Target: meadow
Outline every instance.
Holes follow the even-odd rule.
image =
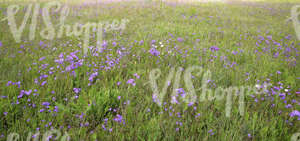
[[[290,141],[296,135],[300,136],[300,74],[299,55],[300,45],[292,21],[287,20],[291,15],[292,7],[300,4],[298,0],[247,2],[235,1],[223,3],[182,3],[151,1],[80,3],[67,3],[70,10],[64,24],[69,25],[79,24],[78,28],[87,23],[108,23],[103,28],[103,34],[100,49],[95,29],[91,30],[88,51],[84,53],[84,34],[75,35],[74,29],[60,33],[61,10],[50,9],[50,18],[54,31],[47,28],[42,8],[37,10],[37,17],[30,15],[18,42],[11,30],[12,23],[8,21],[7,7],[15,4],[21,6],[14,17],[18,27],[24,22],[29,5],[34,2],[21,1],[0,1],[0,131],[0,140],[9,140],[11,133],[19,134],[19,140],[53,140],[67,134],[72,141],[133,140],[181,140],[270,141]],[[227,87],[253,86],[258,90],[253,90],[244,95],[241,90],[227,91]],[[203,79],[205,74],[195,71],[185,75],[185,71],[194,66],[200,68],[205,72],[210,72],[208,79]],[[214,94],[218,88],[224,88],[227,93],[223,99]],[[186,103],[183,98],[194,91],[197,96],[192,98],[194,102]],[[203,84],[210,90],[204,99],[201,99]],[[61,134],[55,134],[43,137],[44,133],[57,129]],[[161,93],[165,93],[160,101],[159,106],[158,98]],[[48,4],[40,1],[40,8]],[[54,33],[53,37],[45,33],[46,31]],[[120,25],[123,18],[128,21]],[[42,31],[49,39],[43,38]],[[192,80],[192,86],[186,83]],[[244,105],[244,110],[239,109]],[[38,19],[34,23],[32,19]]]

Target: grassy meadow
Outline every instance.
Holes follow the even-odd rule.
[[[11,133],[19,133],[19,140],[42,140],[42,135],[52,129],[58,129],[63,135],[68,134],[71,141],[135,140],[162,140],[245,141],[290,141],[293,135],[300,132],[300,70],[299,57],[300,43],[297,39],[292,21],[287,20],[291,15],[291,8],[300,3],[296,0],[282,1],[239,2],[239,1],[220,3],[182,3],[151,1],[130,2],[68,3],[70,12],[66,19],[64,24],[72,25],[79,23],[120,21],[124,18],[128,20],[123,30],[103,30],[101,50],[96,49],[96,32],[91,32],[89,49],[87,55],[83,53],[83,35],[69,36],[64,32],[62,37],[58,38],[60,12],[54,10],[50,13],[51,21],[55,30],[55,36],[53,40],[44,39],[39,33],[47,28],[43,21],[42,10],[38,11],[36,31],[34,39],[30,41],[31,15],[21,35],[21,42],[16,42],[10,29],[10,24],[7,19],[7,8],[15,3],[21,7],[15,16],[18,28],[23,21],[28,5],[32,3],[27,1],[20,2],[16,1],[10,1],[0,2],[0,45],[0,140],[7,140]],[[185,103],[182,99],[183,95],[192,91],[185,84],[184,70],[192,66],[198,66],[211,73],[210,79],[204,82],[211,91],[221,88],[248,86],[254,86],[258,89],[262,89],[267,84],[271,84],[262,94],[252,91],[244,97],[244,114],[240,115],[238,91],[229,91],[222,100],[210,94],[206,100],[200,100],[203,76],[193,72],[191,80],[198,96],[195,103]],[[160,92],[165,89],[166,93],[161,106],[157,104],[151,81],[154,78]],[[178,72],[183,71],[178,80],[178,87],[174,76],[166,89],[167,79],[173,67]],[[226,107],[228,100],[227,94],[234,95],[232,99],[230,116],[226,116]],[[161,71],[160,76],[153,78],[150,73],[157,69]],[[175,89],[177,93],[175,103],[172,94]],[[56,134],[48,138],[52,140],[60,135]],[[48,3],[41,2],[41,8]],[[40,136],[34,136],[38,131]]]

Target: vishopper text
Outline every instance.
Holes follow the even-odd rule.
[[[17,14],[20,10],[20,5],[10,5],[7,9],[7,18],[3,19],[8,21],[8,24],[14,38],[17,43],[21,42],[22,34],[27,23],[31,16],[31,22],[29,32],[29,40],[31,41],[35,39],[38,21],[39,14],[41,9],[42,17],[45,28],[41,30],[40,35],[43,39],[52,40],[56,38],[58,39],[63,37],[65,32],[65,36],[75,36],[77,37],[83,35],[83,44],[84,54],[86,54],[88,50],[90,40],[90,36],[91,32],[96,32],[97,34],[96,38],[98,51],[101,50],[103,34],[103,30],[107,31],[116,30],[124,30],[126,23],[130,21],[122,18],[121,22],[114,20],[111,24],[108,22],[100,22],[96,23],[92,22],[89,22],[85,24],[76,23],[73,25],[66,25],[66,19],[70,12],[69,6],[64,6],[59,2],[50,2],[45,4],[42,9],[40,3],[34,4],[30,4],[27,6],[23,20],[20,26],[17,28],[16,18]],[[59,22],[56,26],[52,23],[50,13],[60,12]]]
[[[233,96],[238,96],[239,110],[240,115],[244,115],[245,107],[245,95],[258,94],[263,94],[267,92],[268,88],[272,84],[267,84],[251,86],[242,86],[236,87],[238,86],[227,87],[229,88],[218,87],[213,90],[208,88],[208,83],[211,79],[211,73],[209,70],[205,71],[202,67],[198,66],[193,66],[186,69],[183,74],[184,78],[185,88],[189,91],[185,92],[184,97],[179,97],[178,94],[178,90],[180,87],[181,77],[184,69],[180,67],[176,70],[175,67],[171,68],[171,69],[167,77],[165,82],[162,86],[162,90],[160,91],[157,83],[157,79],[163,79],[160,77],[161,73],[161,69],[155,69],[150,72],[149,78],[151,87],[153,91],[153,98],[154,102],[161,106],[164,98],[167,92],[168,88],[172,83],[173,79],[173,87],[171,95],[171,103],[175,104],[178,103],[178,99],[181,98],[183,103],[187,103],[191,105],[195,103],[198,99],[201,102],[205,101],[209,101],[216,100],[218,101],[226,98],[225,109],[226,113],[226,117],[230,117],[233,100]],[[195,90],[192,80],[192,72],[196,72],[196,76],[203,76],[201,83],[202,83],[201,88]],[[200,97],[197,97],[196,91],[201,91]]]
[[[51,139],[57,140],[60,139],[62,141],[70,141],[70,137],[68,133],[66,131],[63,135],[60,131],[61,130],[53,129],[48,131],[47,131],[42,135],[40,135],[41,133],[39,131],[34,134],[31,133],[33,132],[29,132],[27,137],[26,140],[27,141],[31,141],[33,138],[33,141],[49,141]],[[24,138],[20,137],[21,136],[17,133],[10,133],[7,137],[7,141],[17,141],[24,140]],[[41,138],[39,137],[41,136]]]
[[[300,13],[299,8],[300,10],[300,5],[296,5],[292,7],[291,12],[291,17],[287,20],[292,20],[296,35],[298,40],[300,40],[300,22],[299,17]]]

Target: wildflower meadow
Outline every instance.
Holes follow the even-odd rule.
[[[0,0],[0,141],[36,141],[40,140],[87,141],[123,140],[130,141],[173,141],[177,140],[200,141],[300,141],[300,66],[299,62],[300,48],[300,0],[196,0],[190,1],[168,0],[12,0]]]

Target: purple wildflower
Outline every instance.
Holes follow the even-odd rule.
[[[134,75],[138,80],[140,77],[136,72]]]
[[[158,103],[160,102],[158,98],[157,94],[153,94],[152,96],[153,102]]]
[[[41,86],[44,86],[47,82],[48,81],[43,81],[41,84]]]
[[[53,111],[56,112],[58,112],[58,108],[59,107],[55,106]]]
[[[48,102],[43,102],[42,105],[45,106],[49,106],[51,104]]]
[[[178,94],[179,94],[183,97],[185,97],[186,94],[183,88],[176,89],[177,93]]]
[[[121,83],[122,82],[117,82],[118,87]]]
[[[106,128],[104,124],[102,124],[103,131],[104,130],[106,130]]]
[[[290,117],[298,116],[300,119],[300,112],[297,110],[295,110],[290,113]]]
[[[188,102],[188,107],[192,106],[194,103],[195,102],[190,102],[189,104]]]
[[[178,104],[180,102],[177,101],[177,97],[176,96],[172,96],[171,99],[171,103],[173,103],[174,105],[174,103]]]
[[[216,46],[212,46],[211,45],[210,50],[214,52],[214,51],[218,51],[220,49]]]
[[[157,56],[160,55],[160,52],[154,48],[151,48],[149,51],[149,53],[153,55],[153,56]]]
[[[73,88],[73,90],[76,94],[80,93],[81,89],[82,88]]]
[[[117,46],[117,43],[116,42],[112,42],[113,47]]]
[[[176,41],[183,42],[184,40],[184,39],[180,37],[176,39],[178,40]]]
[[[27,95],[30,95],[32,91],[33,90],[28,90],[30,91],[25,91],[23,92]]]
[[[120,115],[118,113],[114,119],[114,121],[121,123],[123,121],[123,117]]]
[[[127,82],[127,84],[131,84],[133,86],[137,85],[136,84],[134,79],[129,79]]]
[[[102,46],[102,47],[106,48],[108,44],[107,41],[103,41]]]
[[[251,138],[252,137],[251,134],[248,134],[248,138]]]
[[[284,107],[286,108],[291,108],[292,106],[293,105],[289,104]]]
[[[46,57],[42,57],[38,60],[40,61],[44,60]]]
[[[139,43],[139,45],[143,45],[144,43],[144,41],[142,39]]]
[[[89,78],[89,80],[91,83],[98,74],[98,72],[95,72],[91,74]]]
[[[152,40],[151,43],[152,44],[156,43],[156,40]]]
[[[10,86],[12,83],[12,81],[8,81],[6,85],[6,86]]]
[[[24,90],[21,90],[20,93],[17,98],[22,98],[24,94]]]

